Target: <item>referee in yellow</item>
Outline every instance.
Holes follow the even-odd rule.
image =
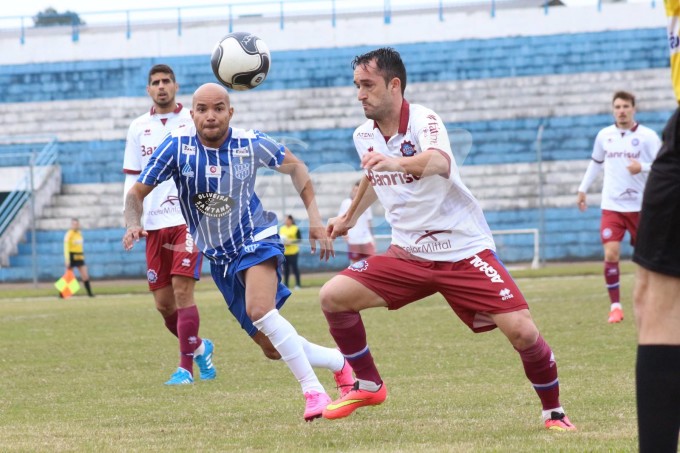
[[[71,219],[71,228],[66,233],[64,239],[64,256],[66,269],[70,269],[77,268],[80,274],[83,283],[90,297],[94,297],[91,288],[88,271],[87,267],[85,263],[83,248],[83,237],[80,228],[79,220],[76,218]]]

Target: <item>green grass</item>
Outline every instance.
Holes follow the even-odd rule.
[[[376,308],[363,313],[371,349],[391,394],[382,406],[360,410],[345,420],[304,422],[301,417],[304,403],[298,385],[284,364],[268,361],[232,318],[208,276],[199,285],[197,297],[201,315],[201,333],[216,343],[217,380],[174,389],[162,385],[177,365],[177,341],[167,333],[142,283],[96,282],[97,298],[76,297],[60,301],[47,289],[12,289],[0,302],[0,451],[209,451],[524,452],[636,451],[637,447],[634,387],[635,333],[631,306],[632,276],[627,267],[621,283],[626,320],[617,326],[606,324],[607,302],[603,278],[586,265],[569,267],[572,271],[515,272],[541,331],[555,352],[560,373],[562,402],[579,431],[575,433],[554,433],[541,429],[539,401],[525,377],[517,354],[499,332],[471,334],[438,295],[393,312]],[[297,291],[282,312],[306,338],[322,344],[333,345],[318,303],[318,286]],[[334,395],[331,373],[319,370],[321,381]],[[308,277],[305,283],[322,284],[324,276]],[[25,295],[45,290],[48,296]]]

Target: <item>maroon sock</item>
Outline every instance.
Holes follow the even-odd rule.
[[[619,265],[618,261],[616,262],[610,262],[604,261],[604,274],[605,280],[609,295],[611,303],[616,303],[620,302],[620,286]]]
[[[176,310],[170,315],[164,318],[165,325],[168,330],[175,336],[177,337],[178,336],[177,327],[178,315]]]
[[[178,318],[177,325],[180,353],[180,364],[179,366],[193,373],[193,359],[195,349],[200,345],[201,341],[198,335],[200,321],[198,310],[196,304],[192,306],[178,309],[177,314]]]
[[[342,312],[334,313],[323,311],[329,324],[329,330],[340,350],[352,367],[357,378],[374,382],[381,385],[382,381],[367,344],[365,329],[359,312]]]
[[[526,376],[532,384],[541,401],[544,410],[556,408],[561,406],[559,400],[559,385],[557,367],[551,350],[549,346],[539,334],[535,344],[524,350],[518,350],[524,367]]]

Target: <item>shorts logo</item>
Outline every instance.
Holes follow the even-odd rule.
[[[192,201],[197,210],[209,217],[218,218],[224,217],[229,214],[236,203],[233,199],[228,196],[216,193],[208,192],[206,193],[198,193],[192,197]]]
[[[181,265],[184,267],[190,267],[190,265],[191,263],[189,258],[184,258],[182,261]]]
[[[508,288],[503,288],[499,293],[500,297],[501,295],[501,300],[504,301],[514,298],[513,294],[511,292]]]
[[[157,272],[153,269],[148,269],[147,272],[147,279],[149,283],[153,283],[152,284],[157,282]]]
[[[246,163],[241,163],[243,164],[235,164],[232,166],[233,170],[233,176],[240,180],[245,180],[250,174],[250,164]]]
[[[405,141],[400,145],[400,150],[403,156],[408,157],[412,156],[416,154],[416,150],[414,145],[409,141]]]
[[[244,246],[244,251],[247,253],[254,253],[255,251],[259,246],[260,245],[256,243],[254,244],[249,244]]]
[[[479,256],[475,255],[469,263],[490,278],[491,282],[496,283],[504,283],[503,279],[495,268],[487,263],[486,261],[482,260]]]
[[[347,268],[349,269],[356,272],[362,272],[368,269],[368,264],[366,260],[362,260],[352,264]]]
[[[184,167],[182,169],[182,175],[186,177],[194,177],[194,172],[189,163],[186,163]]]
[[[604,239],[608,239],[612,237],[612,231],[610,228],[606,228],[602,230],[602,238]]]

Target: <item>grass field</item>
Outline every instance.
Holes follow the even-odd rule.
[[[162,385],[177,365],[177,342],[164,328],[143,283],[97,282],[98,298],[75,297],[65,301],[54,297],[51,290],[14,289],[0,290],[0,451],[205,451],[518,452],[621,452],[637,450],[634,385],[635,333],[631,301],[633,278],[627,266],[621,282],[626,321],[618,325],[607,325],[607,297],[599,270],[577,266],[549,271],[515,273],[539,327],[556,354],[560,375],[562,402],[578,433],[552,433],[542,429],[539,401],[525,377],[518,355],[498,331],[474,335],[459,321],[440,297],[432,297],[395,312],[377,309],[363,313],[371,348],[390,391],[388,400],[379,407],[360,410],[345,420],[304,422],[302,416],[304,402],[296,382],[283,363],[268,361],[236,325],[209,277],[204,277],[197,295],[201,316],[201,334],[215,342],[218,380],[177,388]],[[298,290],[282,311],[303,336],[322,344],[333,345],[317,301],[318,286]],[[335,394],[330,373],[321,369],[318,374],[331,395]]]

